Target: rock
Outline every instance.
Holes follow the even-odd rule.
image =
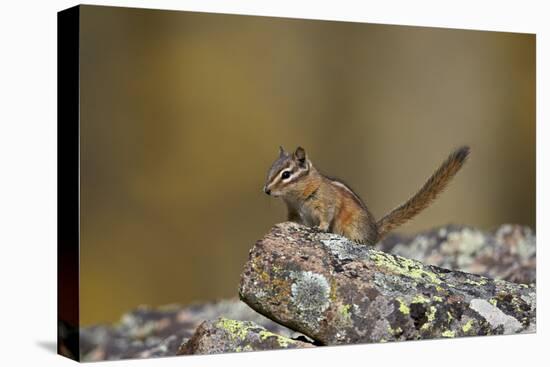
[[[240,321],[223,318],[211,321],[204,321],[197,329],[192,337],[180,347],[177,353],[178,355],[197,354],[210,354],[267,350],[278,349],[289,349],[313,347],[312,344],[295,340],[270,332],[263,327],[253,322],[247,321]]]
[[[206,320],[215,319],[222,316],[231,319],[252,321],[272,332],[289,338],[304,337],[299,334],[262,316],[237,299],[228,299],[216,302],[198,303],[187,306],[172,305],[156,308],[143,306],[125,314],[116,325],[99,325],[81,328],[80,335],[80,344],[82,360],[87,361],[114,360],[129,358],[144,358],[156,356],[174,356],[180,345],[192,336],[199,324]]]
[[[382,251],[418,260],[424,263],[454,270],[459,270],[485,276],[494,279],[500,279],[518,283],[532,284],[536,282],[536,245],[535,236],[531,229],[523,226],[506,224],[499,227],[494,231],[488,232],[479,230],[471,227],[450,225],[411,236],[405,236],[397,234],[391,234],[375,246]]]
[[[274,333],[286,337],[311,341],[302,335],[262,316],[235,298],[216,302],[198,303],[187,306],[171,305],[157,308],[141,307],[124,315],[118,324],[111,325],[99,325],[81,328],[80,333],[81,360],[92,361],[175,355],[181,344],[189,339],[203,321],[216,319],[222,316],[229,319],[252,321]],[[535,235],[529,228],[515,225],[504,225],[491,232],[485,232],[469,227],[449,225],[412,236],[407,236],[392,234],[376,245],[377,249],[421,261],[426,264],[482,275],[489,278],[502,279],[518,283],[535,283],[536,264]],[[494,332],[475,331],[476,321],[465,318],[462,323],[451,313],[463,330],[445,329],[442,318],[445,314],[442,296],[435,294],[432,301],[418,304],[419,298],[412,300],[406,297],[402,299],[411,316],[422,329],[419,337],[413,333],[412,339],[430,337],[426,332],[429,327],[422,324],[423,318],[417,315],[425,310],[424,316],[433,327],[433,337],[438,337],[438,330],[443,337],[490,333],[511,332],[517,328],[515,312],[525,306],[513,298],[507,301],[504,293],[488,299],[473,297],[469,304],[469,311],[482,315],[487,321],[487,325],[497,325]],[[295,292],[312,282],[318,286],[318,291],[310,290],[301,294],[303,313],[312,308],[315,315],[315,304],[322,301],[325,291],[329,289],[329,298],[346,293],[332,291],[332,283],[323,284],[323,272],[296,276]],[[345,303],[340,311],[355,323],[358,318],[358,308],[362,304],[356,303]],[[344,258],[328,273],[346,269],[348,275],[353,276],[352,261]],[[530,325],[520,322],[524,332],[535,331],[535,313],[533,309],[525,312]],[[528,305],[534,303],[535,289],[529,286],[528,293],[521,298]],[[406,339],[404,330],[402,336],[393,338],[378,337],[380,341],[399,340]],[[376,330],[369,333],[383,335],[381,325],[386,323],[380,320]],[[389,323],[397,335],[400,326]],[[362,318],[374,317],[373,310]],[[381,299],[376,298],[384,307],[389,308]],[[376,336],[371,336],[369,341],[377,341]],[[439,296],[442,300],[441,305],[437,302]],[[399,295],[399,288],[394,292]]]
[[[490,279],[482,276],[426,265],[414,260],[382,252],[353,242],[335,234],[321,233],[311,228],[288,222],[274,226],[269,233],[252,248],[242,274],[239,292],[241,299],[258,312],[325,345],[437,338],[534,332],[536,310],[534,286]]]

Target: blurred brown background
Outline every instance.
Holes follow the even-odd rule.
[[[290,149],[303,145],[318,168],[351,184],[378,217],[409,197],[455,146],[469,144],[472,148],[471,160],[438,202],[399,230],[408,233],[450,223],[464,224],[489,229],[506,222],[535,226],[535,35],[260,17],[84,6],[81,13],[81,320],[84,325],[117,320],[122,313],[141,304],[158,305],[216,299],[236,295],[239,275],[252,244],[275,223],[285,220],[284,205],[260,191],[268,168],[277,155],[279,143]]]

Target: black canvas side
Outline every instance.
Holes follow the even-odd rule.
[[[58,12],[57,24],[58,88],[57,101],[58,125],[58,202],[58,237],[57,272],[58,286],[57,291],[58,313],[58,353],[74,360],[80,361],[79,343],[79,205],[79,54],[80,6]]]

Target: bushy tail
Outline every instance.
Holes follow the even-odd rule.
[[[442,192],[450,181],[460,169],[466,160],[471,150],[467,145],[454,151],[449,156],[425,183],[416,194],[403,204],[393,210],[382,218],[377,222],[378,230],[378,239],[381,239],[385,235],[395,228],[403,224],[416,215],[431,204],[438,194]]]

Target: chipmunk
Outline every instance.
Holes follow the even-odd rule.
[[[452,152],[449,156],[423,185],[415,195],[377,221],[359,196],[348,186],[339,180],[323,175],[316,169],[308,158],[305,151],[302,147],[298,147],[293,154],[288,154],[281,146],[278,158],[269,169],[265,185],[263,189],[266,194],[282,198],[288,208],[288,220],[316,228],[321,231],[335,233],[346,237],[355,242],[368,245],[373,245],[392,230],[410,219],[430,205],[437,196],[442,191],[463,165],[469,154],[471,148],[464,146]]]

